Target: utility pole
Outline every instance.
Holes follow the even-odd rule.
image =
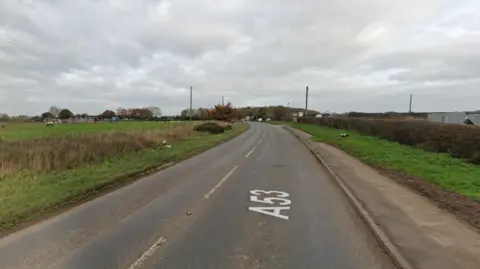
[[[192,96],[193,86],[191,86],[190,89],[190,103],[189,116],[189,120],[192,121]]]
[[[308,105],[308,94],[309,90],[308,86],[306,86],[306,90],[305,105],[305,114],[304,112],[305,117],[307,117]]]
[[[222,96],[222,106],[224,106],[224,96]]]
[[[409,109],[409,113],[412,113],[412,94],[410,94]]]

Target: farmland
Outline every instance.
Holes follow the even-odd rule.
[[[187,122],[153,122],[147,121],[143,122],[139,121],[123,121],[125,122],[102,123],[57,124],[53,127],[47,128],[43,123],[2,123],[0,125],[5,127],[0,128],[0,137],[7,140],[31,139],[72,134],[109,131],[134,131],[153,130],[161,128],[169,128],[184,124],[191,124]]]
[[[54,208],[88,197],[99,190],[126,182],[136,175],[172,161],[177,161],[212,147],[219,142],[235,136],[247,129],[247,124],[234,123],[232,129],[216,135],[194,132],[193,125],[200,123],[126,122],[111,123],[60,124],[53,127],[31,123],[13,124],[1,129],[0,133],[3,137],[0,146],[0,231],[37,219]],[[163,147],[162,142],[167,140],[171,147]]]

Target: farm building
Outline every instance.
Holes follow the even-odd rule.
[[[462,124],[466,119],[470,119],[474,124],[480,124],[480,113],[460,112],[440,112],[438,113],[432,113],[428,114],[427,119],[428,121],[452,124]]]

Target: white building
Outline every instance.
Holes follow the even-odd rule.
[[[480,114],[476,113],[462,112],[443,112],[439,113],[434,113],[428,114],[427,119],[428,121],[449,124],[462,124],[466,119],[470,119],[474,124],[480,124]]]

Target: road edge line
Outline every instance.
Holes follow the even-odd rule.
[[[299,140],[304,144],[319,162],[328,172],[346,196],[357,212],[364,221],[377,240],[377,241],[387,252],[396,266],[400,269],[415,269],[404,257],[398,249],[392,242],[387,235],[376,223],[374,219],[371,215],[343,182],[341,179],[331,168],[325,161],[313,148],[306,140],[297,135],[293,129],[295,127],[285,127],[290,132]]]

